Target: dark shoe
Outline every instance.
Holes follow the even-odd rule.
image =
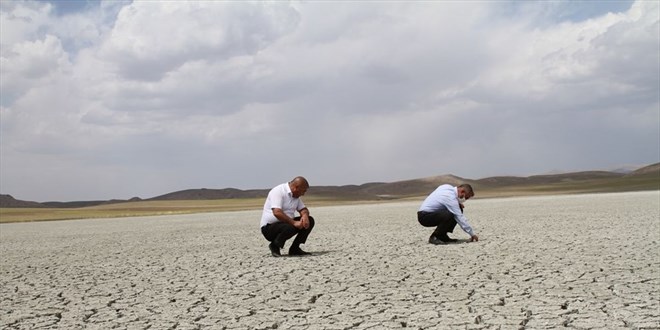
[[[429,241],[430,244],[439,245],[444,245],[448,243],[435,236],[430,236]]]
[[[300,247],[294,248],[293,247],[289,249],[289,255],[294,256],[299,256],[310,255],[311,253],[304,251],[300,248]]]
[[[281,257],[280,248],[275,243],[271,242],[269,245],[269,248],[273,257]]]
[[[446,233],[444,234],[439,236],[438,238],[442,241],[446,243],[453,243],[458,241],[459,240],[448,237]]]

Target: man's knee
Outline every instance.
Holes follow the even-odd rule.
[[[270,224],[262,227],[262,232],[264,236],[267,240],[271,241],[282,235],[287,236],[293,236],[298,231],[295,227],[289,224],[281,222]]]
[[[308,230],[310,230],[314,227],[315,221],[313,217],[312,216],[308,216],[309,222],[309,226]],[[295,221],[300,221],[301,217],[299,216],[294,218]]]

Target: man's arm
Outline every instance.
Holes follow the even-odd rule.
[[[479,238],[476,234],[472,234],[471,237],[470,242],[477,241],[479,240]],[[460,203],[459,202],[459,206],[462,214],[463,212],[464,214],[464,208],[465,208],[464,204]]]
[[[295,221],[294,219],[289,217],[282,209],[278,208],[272,208],[273,215],[280,221],[287,223],[299,229],[303,228],[303,226],[302,221]]]
[[[456,205],[451,204],[447,205],[447,209],[452,213],[453,213],[456,221],[463,230],[471,237],[470,241],[478,241],[478,236],[475,234],[473,229],[468,222],[466,217],[463,215],[463,211],[461,207],[461,204],[457,202]]]

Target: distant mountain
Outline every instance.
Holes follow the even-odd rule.
[[[638,169],[628,174],[630,176],[649,175],[660,175],[660,163],[656,163],[656,164],[649,165]]]
[[[473,185],[479,196],[499,196],[532,193],[558,193],[599,192],[648,190],[660,190],[660,163],[656,163],[625,174],[617,172],[603,171],[588,171],[571,173],[536,175],[527,177],[505,176],[498,176],[472,180],[450,175],[445,175],[386,183],[382,182],[375,182],[358,185],[330,186],[312,186],[305,197],[324,198],[339,200],[378,200],[425,196],[444,183],[455,185],[466,183]],[[147,199],[147,201],[194,200],[207,200],[253,198],[265,198],[270,189],[260,189],[242,190],[233,188],[215,189],[200,188],[183,190]],[[0,207],[5,208],[32,207],[73,208],[143,200],[137,197],[127,200],[60,202],[49,202],[41,203],[17,200],[9,195],[0,195]]]
[[[45,206],[37,202],[26,201],[18,200],[14,199],[11,195],[0,194],[0,207],[9,208],[41,208],[45,207]]]
[[[620,178],[626,174],[612,172],[600,171],[584,171],[586,172],[581,172],[546,175],[538,175],[526,177],[513,177],[509,176],[497,177],[492,177],[481,179],[475,181],[479,186],[493,188],[516,185],[539,185],[552,184],[560,182],[581,181],[587,180]]]
[[[268,194],[268,190],[264,189],[250,190],[241,190],[233,188],[217,189],[212,189],[203,188],[199,189],[189,189],[170,193],[151,198],[146,200],[153,200],[157,201],[168,200],[207,200],[224,199],[247,198],[262,197]]]
[[[626,174],[630,173],[637,169],[637,168],[623,166],[614,169],[610,169],[609,171],[617,173]]]
[[[141,201],[142,199],[138,197],[134,197],[128,200],[121,200],[117,199],[107,200],[85,201],[56,202],[54,201],[39,203],[46,207],[53,208],[75,208],[88,207],[100,205],[115,204],[129,202]]]
[[[53,202],[45,202],[41,203],[32,201],[15,200],[11,195],[0,195],[0,208],[74,208],[89,207],[98,205],[124,203],[127,202],[141,201],[142,199],[135,197],[128,200],[119,200],[115,199],[111,200],[83,201],[59,202],[51,201]]]

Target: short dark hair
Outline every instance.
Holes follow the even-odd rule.
[[[305,178],[301,176],[298,176],[293,179],[292,179],[290,183],[299,187],[304,188],[309,188],[309,184],[306,178]]]
[[[462,184],[458,186],[458,188],[462,188],[466,193],[472,196],[474,196],[474,191],[471,185],[469,184]]]

